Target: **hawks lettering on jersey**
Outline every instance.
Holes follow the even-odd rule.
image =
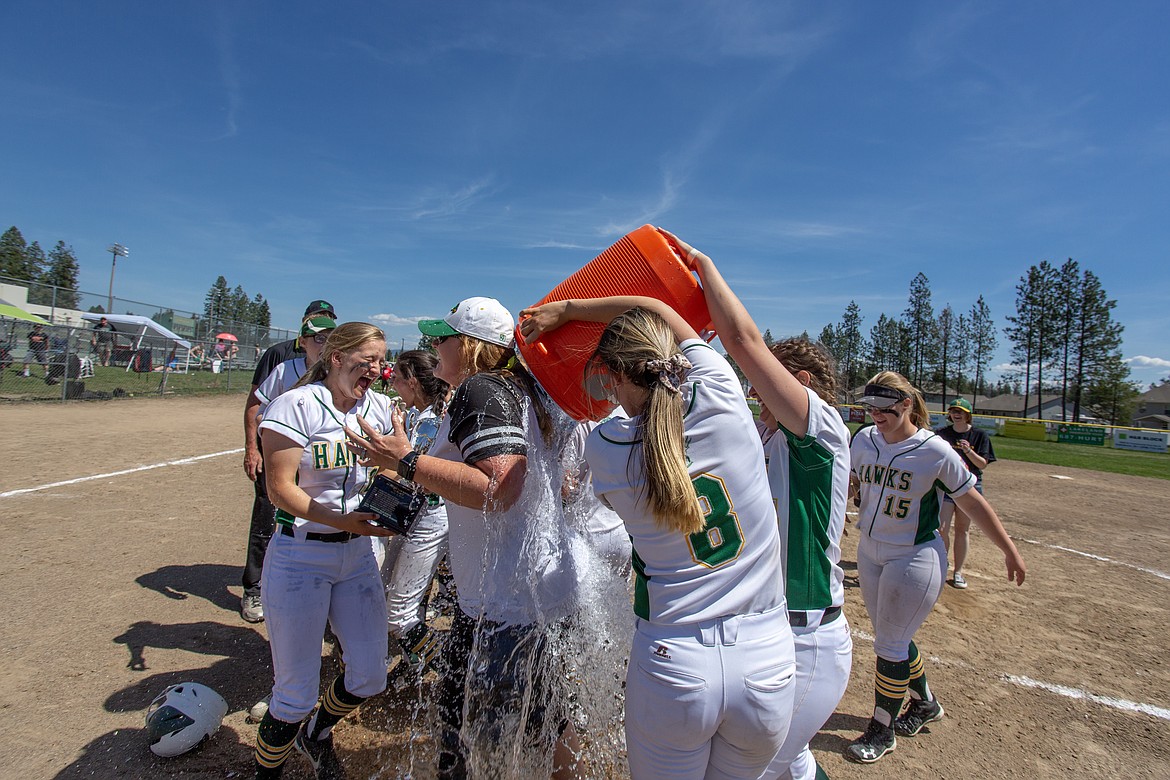
[[[912,484],[914,474],[906,470],[884,466],[880,464],[865,464],[858,469],[856,473],[860,482],[905,492],[909,490]]]

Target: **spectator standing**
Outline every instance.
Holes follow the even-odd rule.
[[[48,336],[40,323],[34,325],[27,338],[27,350],[23,367],[23,376],[30,377],[30,366],[34,363],[42,365],[46,378],[48,374],[47,355]]]
[[[113,347],[115,327],[103,315],[99,322],[93,326],[93,335],[91,339],[91,345],[97,354],[102,366],[109,366]]]
[[[936,433],[957,451],[967,468],[976,478],[974,488],[979,494],[983,494],[983,470],[996,459],[990,437],[983,431],[973,427],[972,422],[973,407],[966,399],[956,398],[948,408],[949,424],[935,429]],[[971,518],[958,508],[950,495],[944,494],[940,514],[940,532],[943,541],[954,560],[952,585],[958,589],[965,589],[969,586],[961,571],[968,555]],[[950,535],[952,516],[954,520],[954,544],[950,545]]]

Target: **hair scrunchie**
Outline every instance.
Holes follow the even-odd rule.
[[[676,353],[669,358],[663,359],[653,359],[646,362],[647,373],[656,377],[658,383],[674,394],[681,394],[681,384],[688,370],[692,369],[692,364],[680,353]]]

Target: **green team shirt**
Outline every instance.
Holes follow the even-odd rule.
[[[839,413],[807,387],[809,401],[809,423],[805,437],[798,437],[781,426],[764,444],[770,490],[776,507],[782,550],[788,608],[797,611],[821,610],[844,604],[843,571],[839,564],[841,556],[840,541],[844,527],[849,481],[849,433]]]

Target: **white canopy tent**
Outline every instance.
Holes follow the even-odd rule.
[[[182,338],[167,328],[146,316],[90,313],[82,313],[82,319],[89,322],[97,322],[104,317],[113,325],[118,335],[129,336],[133,339],[133,350],[137,351],[143,348],[144,343],[152,347],[155,342],[162,341],[167,344],[172,343],[187,350],[182,367],[184,373],[189,369],[191,342]],[[128,364],[127,371],[131,370]]]

